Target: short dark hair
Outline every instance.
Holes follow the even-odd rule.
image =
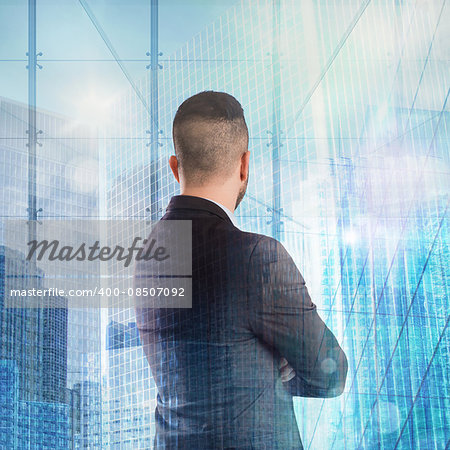
[[[173,123],[173,138],[176,154],[181,172],[187,182],[193,184],[202,184],[214,175],[230,176],[240,157],[248,148],[248,130],[245,120],[242,105],[232,96],[223,92],[203,91],[185,100],[179,107],[175,115]]]

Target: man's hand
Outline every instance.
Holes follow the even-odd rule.
[[[294,378],[296,374],[294,370],[289,364],[287,360],[283,357],[282,357],[279,364],[279,368],[282,382],[287,382]]]

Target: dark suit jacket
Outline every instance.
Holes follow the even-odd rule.
[[[203,198],[179,195],[172,198],[163,220],[192,220],[192,309],[136,308],[137,325],[158,391],[155,415],[156,428],[155,449],[302,449],[291,396],[332,397],[342,394],[347,372],[347,360],[334,336],[319,317],[307,291],[304,280],[287,252],[279,242],[269,237],[239,230],[219,206]],[[296,372],[296,377],[287,383],[282,383],[278,366],[283,355]]]

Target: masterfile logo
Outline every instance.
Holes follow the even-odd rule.
[[[75,248],[69,245],[62,245],[57,239],[50,242],[48,240],[40,241],[35,240],[28,242],[30,249],[27,256],[27,260],[32,260],[35,255],[37,260],[40,261],[46,257],[51,261],[70,261],[74,260],[81,261],[93,261],[97,260],[104,261],[108,261],[114,259],[118,261],[124,261],[124,267],[129,267],[134,257],[135,261],[155,259],[157,261],[163,261],[170,257],[165,246],[156,246],[156,239],[149,240],[139,237],[135,237],[130,247],[125,248],[117,244],[114,248],[107,246],[100,247],[98,239],[90,246],[83,242],[79,247]],[[142,241],[142,245],[138,246],[139,241]]]
[[[156,222],[133,220],[43,220],[31,222],[23,220],[5,221],[4,233],[7,250],[5,260],[8,271],[5,281],[6,292],[12,292],[7,299],[8,307],[52,307],[62,302],[54,302],[54,293],[67,299],[69,307],[109,307],[132,308],[137,304],[141,307],[191,307],[192,241],[191,221],[160,221]],[[138,282],[133,281],[137,276]]]

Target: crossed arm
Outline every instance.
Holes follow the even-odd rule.
[[[256,336],[283,356],[280,363],[282,378],[291,395],[309,397],[334,397],[340,395],[344,389],[348,366],[346,357],[333,334],[327,327],[319,316],[310,298],[303,278],[289,254],[279,242],[266,236],[259,240],[252,253],[249,268],[248,293],[250,313],[250,325]],[[295,375],[289,368],[293,369]]]

